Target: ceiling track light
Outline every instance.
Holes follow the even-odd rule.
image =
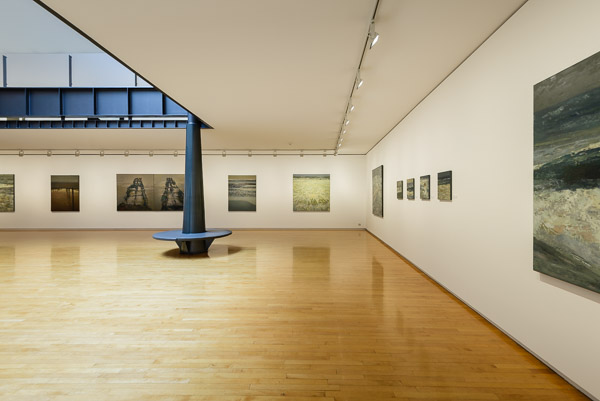
[[[226,152],[224,149],[222,152],[222,157],[226,157]]]
[[[24,155],[24,150],[19,150],[18,155],[20,156],[18,157],[23,157]]]
[[[150,150],[152,151],[149,151],[149,157],[153,157],[154,155],[154,151]]]
[[[252,152],[250,149],[248,152],[248,157],[252,157]]]
[[[350,113],[354,111],[355,107],[351,101],[350,101],[348,106],[347,113]]]
[[[273,157],[277,157],[277,152],[275,149],[273,152]]]
[[[99,153],[100,157],[104,157],[105,153],[104,149],[103,151],[102,149]]]
[[[125,150],[127,151],[124,151],[124,156],[127,157],[128,157],[130,153],[129,150]]]
[[[178,157],[178,151],[176,150],[174,150],[173,155],[174,157]]]
[[[52,151],[50,150],[48,150],[46,154],[47,154],[48,157],[51,157],[52,155]]]
[[[358,89],[363,85],[364,81],[361,77],[360,74],[360,68],[357,73],[356,80],[356,89]]]
[[[374,20],[372,20],[370,25],[369,32],[368,36],[369,36],[370,45],[369,48],[372,49],[379,40],[379,34],[375,31],[375,27]]]
[[[75,154],[75,157],[79,157],[81,153],[80,150],[76,150],[74,154]]]
[[[302,150],[300,150],[300,157],[304,157],[304,151]]]

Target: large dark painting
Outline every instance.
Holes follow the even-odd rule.
[[[383,217],[383,165],[382,165],[372,170],[372,213],[377,216]]]
[[[54,212],[70,211],[79,212],[79,175],[51,175],[51,211]]]
[[[117,211],[183,211],[184,188],[185,178],[184,174],[117,174]]]
[[[15,190],[14,185],[14,175],[10,174],[0,174],[0,212],[14,212],[15,208],[14,195]]]
[[[397,199],[402,200],[403,198],[403,181],[401,180],[399,181],[397,181]]]
[[[534,252],[533,268],[537,271],[600,293],[600,52],[590,57],[535,85],[534,92]]]

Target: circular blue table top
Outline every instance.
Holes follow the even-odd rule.
[[[171,241],[184,240],[203,239],[218,238],[227,236],[232,234],[232,232],[228,230],[210,230],[205,232],[199,233],[182,233],[182,230],[171,230],[157,233],[153,235],[153,238],[159,240]]]

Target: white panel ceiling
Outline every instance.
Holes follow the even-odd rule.
[[[44,3],[167,94],[214,127],[212,131],[203,133],[203,148],[208,149],[334,149],[377,0],[180,0],[167,2],[162,0],[43,0]],[[353,112],[348,134],[340,153],[365,153],[384,136],[416,105],[526,1],[519,0],[380,0],[375,22],[382,40],[365,54],[361,75],[366,83],[355,94]],[[164,142],[148,138],[143,148],[163,148]],[[107,136],[105,148],[120,148],[119,140],[113,143]]]

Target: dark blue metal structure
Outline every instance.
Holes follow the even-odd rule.
[[[152,88],[11,88],[0,88],[0,116],[8,119],[0,121],[0,128],[14,129],[25,128],[186,128],[188,111],[161,92]],[[200,120],[201,128],[213,128]]]

